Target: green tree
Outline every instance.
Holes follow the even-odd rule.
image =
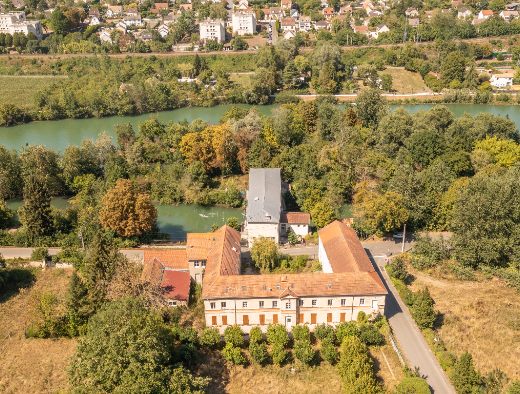
[[[214,328],[206,328],[202,333],[199,342],[202,346],[207,346],[205,347],[213,348],[220,343],[221,337],[220,333],[219,333],[218,329]]]
[[[397,256],[397,257],[393,259],[390,265],[388,265],[388,271],[390,276],[396,279],[403,281],[403,282],[407,280],[408,276],[408,274],[405,259],[400,256]]]
[[[327,340],[323,340],[321,344],[321,348],[320,352],[326,362],[333,363],[337,360],[338,356],[338,353],[334,345],[330,340],[326,339]]]
[[[464,56],[462,52],[458,51],[452,51],[445,57],[441,67],[441,78],[446,85],[450,83],[455,80],[462,81],[464,80],[464,75],[466,68],[466,61]]]
[[[261,327],[255,326],[250,330],[250,334],[249,334],[251,343],[252,342],[261,342],[263,339],[263,334],[260,328]]]
[[[315,352],[312,348],[310,340],[300,339],[295,342],[293,352],[295,357],[303,363],[307,365],[311,363],[315,356]]]
[[[226,225],[236,230],[236,231],[240,231],[241,227],[236,217],[231,217],[226,220]]]
[[[457,393],[458,394],[469,394],[474,393],[476,389],[478,389],[481,384],[481,378],[479,374],[475,369],[473,362],[472,355],[466,351],[454,364],[451,371],[450,379]]]
[[[40,177],[33,175],[28,177],[24,189],[24,204],[20,209],[20,219],[27,232],[27,236],[34,241],[38,237],[45,236],[52,233],[52,217],[49,192],[47,187]]]
[[[111,188],[103,198],[103,205],[99,215],[101,224],[106,228],[115,230],[120,236],[127,237],[138,235],[154,230],[156,225],[157,213],[156,207],[152,205],[149,194],[137,192],[131,181],[122,179],[118,179],[115,187]]]
[[[324,324],[320,324],[315,327],[314,334],[318,339],[323,340],[328,340],[333,343],[335,339],[335,331],[333,326],[323,323]]]
[[[384,91],[391,91],[393,87],[393,79],[391,75],[389,74],[383,74],[381,77],[381,86]]]
[[[73,393],[98,392],[158,392],[162,393],[201,392],[209,385],[209,378],[195,378],[181,367],[172,367],[176,361],[172,331],[164,323],[159,313],[145,306],[140,299],[126,298],[119,301],[106,304],[89,322],[87,334],[79,340],[76,352],[69,365],[68,371]]]
[[[432,328],[435,321],[435,312],[433,306],[433,301],[430,295],[427,287],[421,291],[417,291],[415,295],[413,300],[413,304],[410,309],[410,312],[415,321],[420,329]]]
[[[245,359],[242,354],[240,348],[236,347],[235,346],[234,348],[232,343],[227,343],[223,350],[222,351],[222,355],[233,365],[241,365],[245,363]]]
[[[336,333],[337,343],[342,344],[345,338],[350,336],[354,336],[359,337],[360,333],[359,329],[356,323],[357,322],[343,322],[336,326]]]
[[[52,12],[50,20],[50,25],[55,34],[63,34],[68,31],[69,21],[62,11],[60,9],[56,9]]]
[[[271,344],[278,344],[284,347],[289,343],[289,337],[287,331],[284,325],[280,324],[269,324],[267,331],[267,341]]]
[[[293,337],[295,341],[304,340],[309,340],[310,342],[310,331],[308,326],[307,325],[297,324],[299,325],[295,325],[292,329]]]
[[[66,298],[66,303],[69,313],[80,318],[80,323],[86,321],[90,313],[90,309],[88,305],[88,291],[84,282],[76,269],[74,269],[68,287]],[[70,333],[74,336],[78,334],[76,329],[74,333]]]
[[[283,81],[285,86],[287,87],[291,87],[296,84],[295,83],[296,80],[299,75],[295,65],[295,62],[291,60],[287,64],[283,72]]]
[[[389,191],[382,195],[370,194],[365,195],[360,201],[359,208],[362,213],[364,223],[370,231],[383,233],[384,232],[391,232],[401,228],[408,219],[409,215],[406,209],[403,205],[402,196],[392,191]]]
[[[265,342],[263,342],[259,343],[255,341],[251,341],[249,345],[249,352],[254,363],[260,365],[264,363],[267,358],[267,346]]]
[[[225,328],[224,336],[226,343],[229,343],[233,345],[233,346],[237,346],[241,347],[244,343],[243,335],[244,335],[240,327],[236,325],[232,325],[234,326],[229,326]]]
[[[271,271],[276,268],[279,261],[279,255],[278,246],[273,240],[264,237],[260,237],[255,240],[251,249],[251,257],[256,266],[262,270],[267,271]]]
[[[320,229],[326,226],[336,219],[336,215],[334,210],[331,204],[326,201],[322,200],[315,204],[310,211],[311,218],[314,224]]]
[[[6,228],[11,224],[11,220],[13,216],[13,212],[9,209],[4,201],[0,199],[0,229],[2,229]]]
[[[356,105],[358,116],[363,121],[363,126],[367,127],[371,126],[376,128],[380,121],[388,112],[388,107],[387,100],[382,96],[378,89],[366,89],[359,94],[356,100]]]
[[[418,377],[405,377],[398,385],[396,389],[396,394],[430,394],[431,392],[428,384],[425,379]]]
[[[271,356],[274,364],[280,365],[285,361],[287,357],[287,353],[284,348],[284,347],[285,346],[280,343],[274,343],[271,349]]]

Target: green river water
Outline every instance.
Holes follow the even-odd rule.
[[[150,119],[150,114],[134,116],[81,119],[72,119],[32,123],[6,128],[0,128],[0,144],[9,149],[13,148],[18,150],[23,146],[31,144],[42,144],[50,148],[63,152],[68,145],[80,145],[83,139],[96,139],[101,132],[106,131],[113,137],[115,143],[114,125],[130,122],[137,133],[138,122]],[[174,206],[156,204],[158,211],[158,225],[161,231],[170,234],[172,239],[180,239],[185,238],[187,232],[209,232],[213,222],[222,225],[228,217],[242,218],[242,210],[218,206],[207,207],[203,206],[182,204]],[[159,121],[166,123],[170,121],[182,121],[185,117],[188,122],[198,118],[217,124],[220,117],[231,105],[206,108],[185,108],[157,113]],[[475,115],[481,112],[487,112],[508,117],[515,122],[520,130],[520,106],[500,106],[486,105],[452,104],[447,106],[458,118],[466,112]],[[405,109],[412,113],[418,110],[427,110],[434,105],[428,104],[422,105],[402,105]],[[52,206],[61,209],[67,208],[69,202],[64,198],[52,198]],[[270,115],[272,110],[278,105],[258,106],[262,115]],[[23,200],[12,200],[7,203],[11,209],[17,209],[23,204]],[[350,206],[346,206],[343,211],[343,217],[350,217]],[[242,108],[250,108],[250,105],[237,105]],[[399,106],[391,106],[392,111]],[[209,217],[202,217],[201,214]]]

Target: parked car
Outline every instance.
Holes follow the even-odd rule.
[[[396,233],[398,234],[394,234],[393,237],[395,239],[403,239],[403,233]]]

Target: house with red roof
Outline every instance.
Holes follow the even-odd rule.
[[[481,10],[478,15],[477,18],[478,19],[487,19],[493,16],[493,11],[491,10]]]

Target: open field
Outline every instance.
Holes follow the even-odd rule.
[[[443,320],[442,327],[437,331],[448,351],[459,356],[467,349],[472,355],[476,366],[483,374],[492,371],[496,366],[506,373],[510,379],[520,378],[520,371],[518,367],[518,361],[520,357],[520,294],[513,288],[508,287],[503,281],[496,278],[479,281],[460,281],[447,278],[442,275],[430,276],[412,269],[411,274],[415,276],[416,280],[412,286],[414,290],[427,286],[435,303],[435,308],[441,313]]]
[[[63,76],[10,76],[0,75],[0,86],[2,87],[0,90],[0,105],[7,103],[11,103],[20,106],[27,106],[32,105],[33,96],[35,92],[42,88],[49,86],[67,77]]]
[[[67,376],[65,370],[68,363],[68,357],[74,354],[76,346],[76,341],[72,339],[27,339],[24,334],[28,319],[28,307],[31,296],[37,292],[50,291],[64,297],[72,269],[55,269],[53,270],[37,271],[33,286],[21,290],[20,293],[0,303],[0,352],[2,360],[0,364],[0,393],[54,393],[64,391],[67,387]]]
[[[393,79],[393,89],[396,93],[403,94],[412,94],[417,93],[430,92],[430,90],[424,83],[423,79],[419,73],[415,73],[402,69],[387,69],[378,73],[381,75],[391,75]]]

